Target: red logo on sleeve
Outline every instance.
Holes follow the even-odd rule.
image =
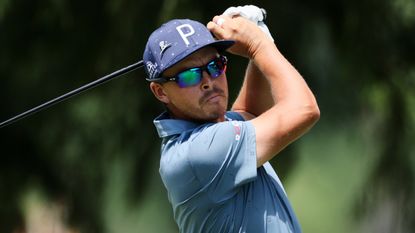
[[[238,140],[236,141],[240,140],[241,130],[241,126],[240,122],[236,121],[232,121],[232,125],[234,126],[235,134],[235,140]]]

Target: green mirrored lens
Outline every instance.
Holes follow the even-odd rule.
[[[194,68],[187,70],[178,74],[177,77],[178,78],[177,81],[179,86],[182,87],[186,87],[195,85],[199,83],[200,82],[202,73],[200,68]]]

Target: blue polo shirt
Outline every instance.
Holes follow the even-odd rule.
[[[169,200],[173,208],[174,217],[181,233],[221,233],[235,232],[258,233],[274,233],[301,232],[297,219],[291,207],[279,178],[268,162],[257,169],[256,164],[256,152],[255,129],[249,121],[245,121],[238,113],[228,111],[224,122],[216,123],[197,123],[175,119],[170,119],[166,112],[153,120],[159,135],[163,140],[161,149],[160,174],[167,191]]]

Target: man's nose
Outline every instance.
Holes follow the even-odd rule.
[[[213,88],[213,80],[208,72],[204,70],[202,73],[201,88],[203,90],[209,90]]]

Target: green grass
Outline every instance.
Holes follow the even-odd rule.
[[[354,208],[356,208],[356,202],[361,194],[360,189],[364,186],[373,161],[373,152],[364,136],[357,131],[351,131],[357,128],[343,127],[339,127],[317,128],[300,140],[299,145],[300,158],[294,169],[295,169],[285,184],[289,198],[292,203],[304,232],[333,233],[331,232],[342,233],[358,232],[359,228],[358,224],[353,216]]]
[[[129,179],[130,169],[126,162],[117,162],[112,164],[112,168],[110,171],[109,179],[104,197],[105,208],[103,215],[106,230],[110,233],[117,233],[121,232],[126,233],[149,232],[177,233],[178,231],[173,219],[172,210],[167,200],[167,195],[161,182],[158,172],[158,166],[154,166],[149,183],[149,187],[145,190],[143,190],[144,194],[142,201],[140,200],[136,205],[129,203],[126,199],[127,195],[125,193],[127,181]]]

